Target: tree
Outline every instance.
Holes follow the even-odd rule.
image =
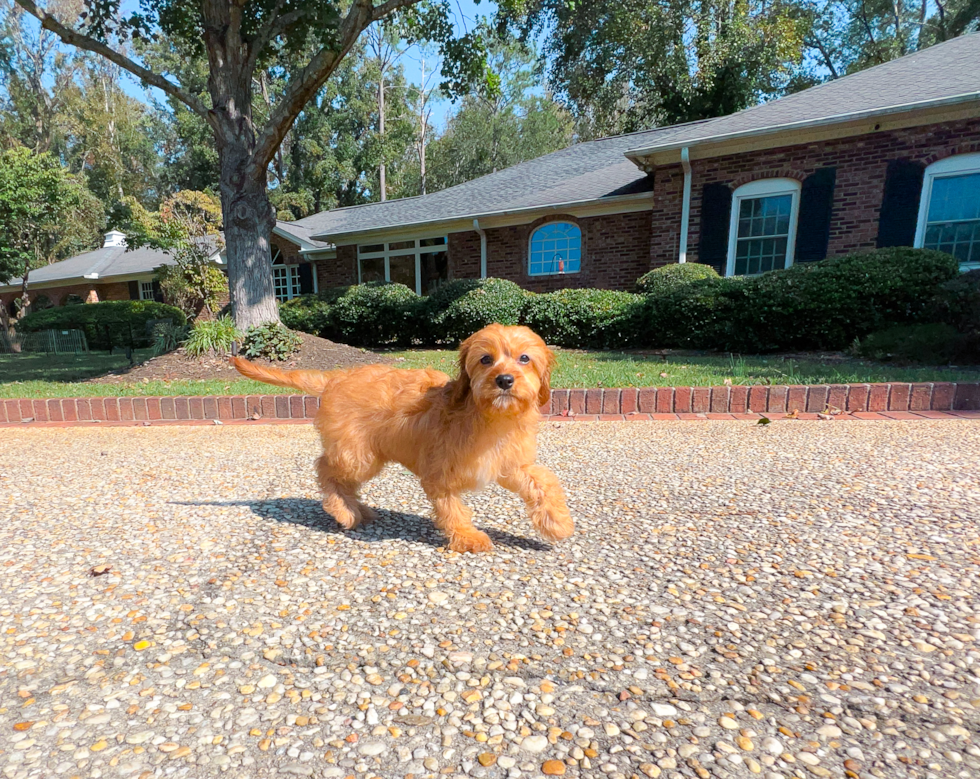
[[[437,191],[566,147],[573,139],[572,117],[547,94],[543,96],[532,94],[531,89],[542,80],[534,51],[511,39],[496,41],[490,49],[489,62],[498,86],[492,90],[478,90],[462,99],[459,109],[449,117],[445,131],[429,145],[427,177],[430,191]]]
[[[594,137],[729,114],[756,103],[763,96],[779,93],[802,60],[805,34],[813,17],[794,0],[599,0],[571,3],[561,0],[529,0],[517,12],[504,8],[499,25],[518,30],[525,37],[543,34],[551,82],[575,114],[581,135]]]
[[[0,153],[0,279],[6,284],[19,275],[21,279],[20,317],[30,312],[30,300],[28,289],[30,271],[97,245],[103,218],[102,204],[86,187],[83,179],[70,174],[51,153],[35,153],[23,146]]]
[[[145,0],[137,11],[121,17],[119,0],[85,0],[85,13],[80,27],[29,0],[15,2],[69,44],[104,57],[172,97],[206,121],[214,136],[218,154],[224,235],[226,240],[232,310],[236,324],[243,328],[279,319],[272,281],[269,238],[276,218],[267,192],[268,169],[282,141],[302,111],[338,67],[365,29],[400,9],[420,4],[420,0],[386,0],[376,7],[371,0],[320,3],[309,0]],[[185,47],[208,56],[207,101],[124,51],[123,43],[130,37],[144,39],[159,33]],[[413,23],[415,29],[442,40],[453,64],[446,71],[448,80],[458,83],[481,74],[478,42],[469,36],[453,41],[444,5],[423,6]],[[257,122],[252,102],[258,72],[285,63],[287,56],[309,45],[316,51],[300,69],[283,71],[286,84],[281,96],[263,121]]]

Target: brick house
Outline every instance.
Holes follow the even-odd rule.
[[[729,116],[593,141],[589,141],[430,195],[326,211],[297,222],[312,240],[336,245],[335,259],[317,263],[318,288],[382,279],[402,282],[422,294],[450,278],[503,277],[537,292],[572,286],[629,290],[644,272],[673,262],[697,262],[712,265],[723,275],[753,274],[854,251],[902,245],[938,248],[956,255],[965,269],[980,266],[980,37],[977,32],[888,63]]]

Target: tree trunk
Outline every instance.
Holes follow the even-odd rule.
[[[21,287],[22,291],[21,298],[21,305],[16,318],[19,320],[25,317],[30,313],[29,280],[30,264],[26,261],[25,264]]]
[[[267,194],[267,184],[264,169],[258,176],[250,175],[249,155],[245,143],[235,144],[224,144],[218,149],[222,175],[220,183],[231,308],[236,326],[242,330],[252,326],[279,321],[277,302],[274,293],[271,264],[270,235],[276,219]]]
[[[385,156],[386,152],[385,145],[385,101],[384,78],[384,69],[382,68],[379,80],[378,95],[379,117],[379,133],[381,141],[381,160],[379,168],[379,179],[380,201],[386,201],[386,173]]]

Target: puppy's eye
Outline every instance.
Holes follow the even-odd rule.
[[[519,363],[524,364],[526,364],[530,362],[530,357],[526,354],[522,354],[518,359]]]
[[[490,365],[493,361],[491,356],[489,355],[484,355],[481,359],[481,364],[486,365]]]

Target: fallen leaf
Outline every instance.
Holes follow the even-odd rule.
[[[832,420],[833,416],[829,414],[825,413],[818,413],[817,415],[818,419],[823,420]]]
[[[785,418],[790,419],[797,419],[799,416],[799,409],[794,409],[785,415]]]
[[[725,386],[732,386],[733,383],[731,378],[725,378],[723,382]]]
[[[668,373],[666,372],[662,372],[659,374],[661,378],[666,378],[668,377]]]
[[[261,419],[261,415],[257,412],[256,412],[251,415],[250,419],[254,421],[257,420]]]
[[[762,416],[757,422],[758,425],[766,425],[771,424],[771,419],[767,418],[769,417]]]
[[[90,569],[90,575],[95,576],[99,576],[103,575],[107,573],[111,570],[112,566],[109,564],[100,564]]]

